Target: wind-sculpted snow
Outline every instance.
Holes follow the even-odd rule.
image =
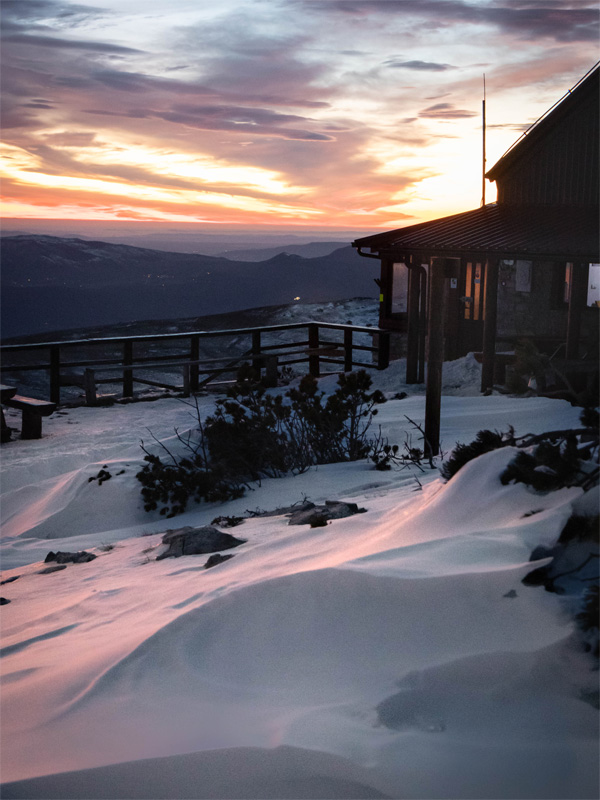
[[[3,608],[3,781],[24,781],[3,786],[3,797],[229,797],[592,798],[597,796],[597,712],[580,698],[593,691],[597,675],[573,639],[573,620],[559,597],[522,584],[533,546],[554,542],[583,491],[576,488],[541,494],[520,484],[503,486],[498,477],[513,454],[509,447],[471,461],[446,485],[435,470],[377,472],[366,462],[323,466],[299,476],[263,482],[241,499],[222,506],[196,506],[174,521],[146,514],[135,504],[135,443],[147,426],[163,441],[173,441],[172,428],[189,421],[189,409],[174,400],[113,409],[75,409],[65,418],[49,419],[46,437],[38,442],[13,442],[8,445],[10,529],[3,546],[13,565],[1,577],[21,576],[1,589],[12,602]],[[307,494],[314,503],[330,499],[356,501],[367,513],[332,521],[325,527],[289,526],[286,516],[249,516],[236,532],[244,540],[231,559],[206,571],[204,555],[158,561],[166,528],[209,524],[214,517],[289,506]],[[444,439],[469,441],[480,427],[501,427],[509,417],[522,432],[577,424],[578,411],[560,400],[445,397]],[[405,417],[422,420],[423,397],[411,397],[381,405],[382,432],[397,442],[413,429]],[[99,557],[48,576],[37,574],[48,549],[89,549]],[[113,477],[101,485],[92,479],[105,466]],[[47,540],[50,530],[62,530],[65,539]],[[110,414],[119,427],[110,432]]]

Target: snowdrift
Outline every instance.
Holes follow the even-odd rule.
[[[147,426],[164,441],[189,420],[189,410],[175,400],[107,409],[77,409],[49,421],[47,438],[38,442],[15,442],[7,449],[3,580],[20,576],[4,587],[2,669],[3,797],[199,797],[593,798],[597,796],[597,711],[581,698],[595,687],[597,675],[573,639],[572,617],[559,597],[522,584],[533,546],[554,542],[583,492],[575,488],[542,495],[522,485],[501,486],[499,475],[514,453],[508,447],[473,460],[447,485],[434,470],[418,474],[422,491],[409,471],[376,472],[365,463],[329,465],[293,478],[267,481],[240,500],[219,507],[197,506],[173,522],[142,512],[135,472],[141,460],[137,441]],[[286,516],[250,517],[234,533],[247,540],[228,561],[206,571],[206,555],[156,561],[166,528],[209,523],[214,516],[289,505],[307,495],[316,502],[334,498],[358,502],[368,513],[333,521],[323,529],[288,525]],[[469,440],[481,427],[502,428],[511,423],[521,432],[577,425],[578,410],[561,401],[496,397],[445,397],[442,415],[444,441]],[[423,419],[422,396],[382,405],[378,420],[392,442],[414,432],[406,418]],[[48,575],[38,575],[47,550],[88,548],[99,557]],[[106,464],[113,477],[102,486],[90,480]]]

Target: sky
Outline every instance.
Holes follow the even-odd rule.
[[[2,0],[2,214],[5,220],[78,220],[138,223],[162,228],[181,223],[217,229],[384,230],[478,207],[481,201],[483,75],[486,87],[488,169],[521,133],[572,87],[598,60],[598,9],[596,0],[218,0]],[[494,202],[495,186],[487,182],[486,202]]]

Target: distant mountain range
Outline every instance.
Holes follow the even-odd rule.
[[[170,319],[236,311],[253,307],[286,304],[298,299],[304,303],[377,296],[374,278],[378,277],[378,262],[360,257],[349,245],[328,254],[311,258],[282,253],[263,261],[241,261],[212,256],[162,251],[96,241],[38,235],[3,236],[0,240],[2,263],[2,337],[6,338],[72,328],[154,319]]]

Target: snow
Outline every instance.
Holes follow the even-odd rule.
[[[591,662],[573,641],[573,621],[560,597],[521,583],[536,544],[553,544],[574,507],[588,507],[591,501],[576,487],[542,495],[520,484],[503,486],[497,477],[515,452],[508,447],[474,459],[446,485],[436,469],[376,471],[368,462],[324,465],[294,477],[263,481],[240,499],[221,505],[198,505],[171,521],[143,510],[136,474],[143,460],[139,440],[173,442],[174,430],[192,426],[194,409],[174,398],[147,403],[63,410],[44,421],[43,440],[14,441],[2,447],[2,580],[20,575],[0,590],[12,602],[2,607],[2,797],[78,797],[196,797],[597,798],[597,711],[579,698],[598,684]],[[579,425],[579,410],[560,400],[478,395],[476,361],[470,357],[445,366],[441,440],[447,453],[457,441],[468,442],[482,428],[530,433]],[[289,506],[307,497],[315,503],[330,499],[355,501],[368,512],[317,527],[289,526],[284,516],[250,517],[232,533],[246,540],[228,561],[205,571],[206,555],[154,561],[166,529],[209,524],[214,517]],[[423,423],[423,387],[404,387],[400,363],[373,377],[388,397],[405,390],[410,396],[382,404],[375,420],[391,443],[420,437],[407,418]],[[97,559],[46,575],[37,574],[48,550],[93,551]],[[104,467],[114,476],[101,485],[91,479]],[[202,415],[211,411],[211,397],[200,399]],[[332,390],[334,378],[324,378],[322,388]]]

